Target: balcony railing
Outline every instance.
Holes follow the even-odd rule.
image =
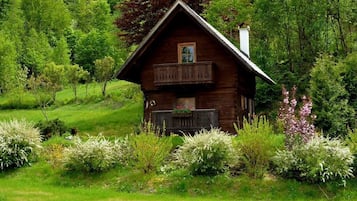
[[[184,132],[187,133],[193,133],[203,128],[208,129],[212,127],[219,127],[218,118],[218,113],[216,109],[197,109],[192,111],[188,114],[174,114],[172,110],[165,110],[153,111],[152,114],[153,121],[155,125],[161,128],[165,127],[167,133],[173,132],[176,133]]]
[[[183,64],[174,63],[162,64],[154,64],[154,82],[155,86],[161,86],[180,85],[203,84],[213,84],[214,80],[213,63],[211,62],[195,62],[197,63]]]

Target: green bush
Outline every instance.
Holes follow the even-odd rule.
[[[349,130],[348,136],[346,140],[347,143],[350,149],[354,156],[353,169],[355,177],[357,174],[357,129],[353,129],[355,130]]]
[[[145,123],[144,127],[141,131],[140,134],[136,135],[131,138],[131,142],[134,150],[135,164],[136,167],[141,170],[145,173],[149,173],[158,169],[163,162],[165,158],[169,156],[172,145],[171,140],[167,137],[160,137],[160,133],[158,133],[151,123]]]
[[[345,146],[337,139],[331,139],[323,137],[315,137],[305,144],[295,145],[291,151],[288,150],[280,151],[273,157],[273,161],[276,166],[276,169],[278,173],[284,176],[314,183],[319,182],[325,182],[331,180],[336,180],[340,179],[345,183],[345,179],[353,176],[352,171],[353,156],[349,148]]]
[[[340,73],[348,73],[346,67],[343,62],[336,63],[332,57],[324,55],[317,60],[314,67],[311,72],[310,88],[313,102],[314,104],[314,113],[318,116],[314,122],[314,123],[318,128],[322,129],[325,136],[336,137],[345,137],[348,132],[348,127],[353,128],[356,120],[355,110],[352,106],[349,91],[346,90],[345,85],[351,86],[343,81],[344,77]],[[355,64],[351,61],[351,65],[355,68]],[[349,76],[351,78],[355,78],[357,75]],[[351,92],[353,92],[352,88],[350,88]]]
[[[263,177],[268,170],[271,159],[274,155],[276,150],[284,146],[284,138],[280,136],[274,134],[272,125],[269,122],[265,117],[254,119],[250,124],[245,118],[243,124],[243,128],[239,129],[235,123],[235,128],[238,135],[235,139],[234,144],[236,148],[240,154],[240,163],[243,169],[250,177],[259,178]]]
[[[43,140],[45,141],[52,137],[53,135],[57,135],[62,136],[67,130],[67,126],[66,128],[65,123],[57,118],[57,119],[46,121],[42,121],[38,122],[35,126],[36,127],[40,130],[40,132],[42,139]]]
[[[219,174],[225,172],[228,168],[234,161],[234,151],[232,143],[232,137],[226,133],[218,129],[213,128],[210,130],[206,130],[204,129],[198,132],[193,136],[185,136],[183,145],[179,147],[175,154],[176,162],[181,166],[188,169],[193,175],[204,175],[211,176]]]
[[[116,156],[115,149],[113,149],[113,143],[108,140],[103,136],[99,135],[100,136],[90,136],[87,141],[83,142],[80,138],[74,138],[74,145],[64,150],[63,162],[64,166],[67,170],[70,170],[86,172],[101,172],[110,169],[118,163]]]
[[[30,123],[23,120],[19,121],[17,120],[13,120],[8,122],[0,122],[0,170],[2,171],[7,169],[11,169],[21,167],[25,165],[29,165],[31,161],[37,153],[37,149],[40,148],[41,142],[39,131]]]

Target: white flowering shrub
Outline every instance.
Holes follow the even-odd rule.
[[[118,165],[126,166],[133,162],[135,160],[134,157],[134,150],[128,138],[129,137],[127,137],[120,139],[116,139],[113,143],[113,148],[114,156],[116,163],[120,164]]]
[[[175,154],[176,162],[180,165],[186,168],[194,175],[205,175],[212,176],[221,173],[225,172],[234,160],[234,151],[232,143],[232,137],[226,133],[218,129],[213,128],[210,130],[202,130],[198,132],[193,136],[185,136],[183,145],[179,147]]]
[[[75,138],[74,145],[64,150],[64,156],[63,161],[64,167],[68,170],[80,171],[85,172],[101,172],[109,169],[118,163],[115,151],[113,147],[113,143],[108,140],[100,135],[95,137],[94,136],[90,136],[87,141],[83,141],[79,138]]]
[[[292,150],[278,151],[276,155],[273,157],[273,161],[276,166],[276,169],[278,173],[288,177],[292,177],[301,180],[312,182],[325,182],[331,180],[336,180],[340,179],[344,182],[346,178],[352,177],[353,170],[351,166],[353,163],[353,155],[348,147],[342,144],[340,140],[336,139],[331,139],[323,137],[314,137],[307,143],[294,146]]]
[[[8,169],[16,168],[21,167],[25,165],[29,165],[31,161],[35,156],[37,151],[41,146],[41,140],[39,130],[35,128],[33,124],[24,120],[19,121],[17,120],[12,120],[7,122],[0,122],[0,171]]]

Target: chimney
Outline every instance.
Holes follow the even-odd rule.
[[[239,25],[238,29],[239,28],[240,47],[240,49],[248,58],[250,57],[249,52],[249,32],[250,28],[249,26],[245,27],[240,27]]]

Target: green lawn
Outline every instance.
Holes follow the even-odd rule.
[[[233,176],[224,175],[213,177],[194,177],[179,171],[166,175],[161,174],[157,175],[146,175],[131,169],[127,169],[117,168],[101,174],[66,173],[57,168],[52,167],[44,161],[36,162],[32,167],[25,167],[12,171],[0,173],[0,201],[29,201],[33,200],[40,201],[94,200],[121,201],[131,200],[135,201],[148,200],[176,201],[177,200],[205,201],[232,200],[292,200],[357,200],[357,180],[352,180],[348,181],[346,189],[336,183],[322,184],[310,184],[302,183],[292,180],[285,180],[271,177],[263,179],[251,179],[245,176],[231,177]]]
[[[58,92],[56,104],[47,109],[49,119],[54,119],[58,118],[66,123],[66,125],[71,128],[76,128],[82,134],[94,134],[102,133],[108,136],[122,136],[133,132],[136,126],[140,124],[142,117],[142,98],[137,85],[122,81],[110,82],[107,90],[110,98],[103,99],[100,94],[100,84],[93,84],[89,86],[87,97],[85,87],[86,86],[80,86],[78,92],[79,102],[73,102],[74,96],[71,88]],[[25,119],[36,123],[41,120],[46,120],[39,109],[4,109],[0,111],[0,120],[17,119]],[[28,102],[34,101],[32,96],[26,93],[23,98]],[[0,104],[6,104],[6,101],[9,101],[9,97],[0,97]]]

